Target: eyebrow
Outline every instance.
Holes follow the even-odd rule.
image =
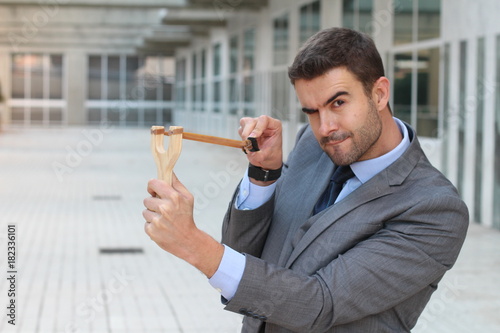
[[[324,106],[326,106],[335,100],[340,96],[344,95],[348,95],[350,94],[346,91],[339,91],[329,98],[323,105]],[[303,107],[305,108],[302,108],[302,111],[306,113],[313,113],[319,110],[315,109],[313,109],[307,108]]]

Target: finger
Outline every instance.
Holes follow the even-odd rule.
[[[153,239],[153,229],[154,227],[152,223],[146,222],[144,225],[144,229],[145,233],[149,236],[152,241]]]
[[[250,135],[250,134],[253,130],[254,129],[257,122],[257,118],[253,118],[245,117],[240,119],[240,127],[239,131],[238,131],[242,139],[246,140]]]
[[[142,213],[144,218],[147,223],[157,223],[158,219],[158,214],[150,210],[146,209],[142,211],[144,212]]]
[[[159,207],[160,207],[162,203],[162,199],[161,199],[157,197],[147,197],[149,198],[145,198],[143,201],[144,206],[149,210],[153,212],[158,212],[160,211]]]
[[[150,186],[150,182],[154,179],[150,179],[148,182],[147,190],[149,194],[153,197],[156,197],[157,196],[156,192],[154,192]]]
[[[249,135],[249,137],[259,138],[262,134],[268,127],[269,121],[270,118],[266,116],[263,115],[258,117],[254,128]]]
[[[148,191],[151,195],[151,193],[157,194],[153,196],[162,198],[167,197],[169,194],[173,189],[171,185],[166,182],[162,180],[157,179],[153,179],[148,182]]]

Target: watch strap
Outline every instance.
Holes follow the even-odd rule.
[[[249,164],[248,171],[248,176],[258,181],[273,181],[278,179],[281,175],[282,169],[282,165],[279,169],[273,170],[268,170]]]

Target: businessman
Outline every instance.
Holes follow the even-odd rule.
[[[366,35],[349,29],[334,28],[321,31],[311,37],[299,51],[289,71],[289,76],[309,124],[299,131],[295,146],[286,163],[282,162],[282,127],[280,121],[266,116],[241,119],[239,133],[242,138],[257,137],[261,151],[248,153],[249,167],[234,195],[223,223],[221,244],[197,228],[193,219],[193,197],[176,178],[172,186],[157,180],[150,181],[147,188],[151,196],[145,199],[145,232],[163,249],[187,261],[205,274],[211,285],[221,292],[225,309],[245,315],[242,332],[410,332],[445,272],[453,266],[463,243],[468,225],[468,211],[452,184],[430,164],[420,146],[414,129],[393,116],[389,105],[390,81],[385,77],[381,58],[372,40]]]

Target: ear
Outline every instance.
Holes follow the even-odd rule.
[[[390,97],[390,81],[385,77],[381,77],[373,84],[372,95],[372,99],[376,106],[378,111],[382,111],[387,107]]]

